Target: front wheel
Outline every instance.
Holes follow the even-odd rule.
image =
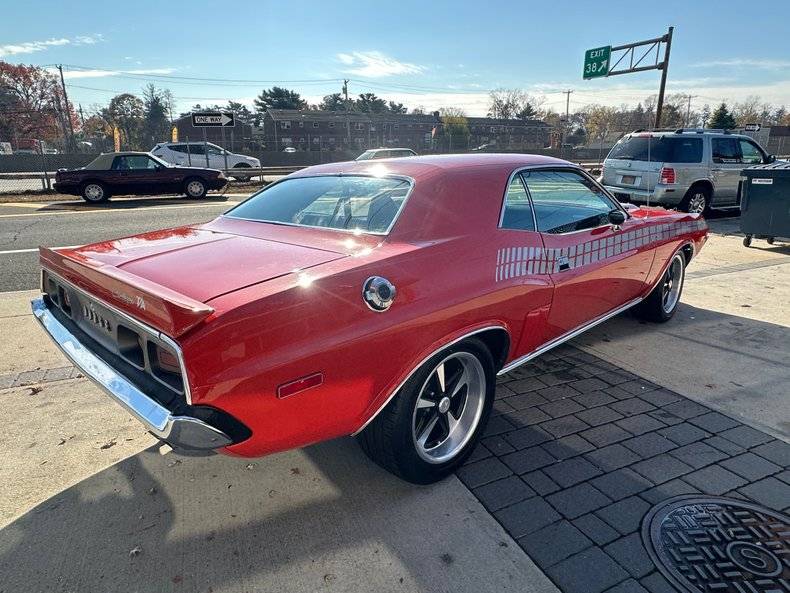
[[[188,180],[185,184],[184,191],[186,197],[195,199],[204,197],[208,191],[205,183],[202,179],[193,178]]]
[[[492,406],[495,381],[495,374],[492,356],[484,344],[476,339],[469,339],[434,356],[420,367],[404,385],[398,393],[358,437],[361,447],[372,460],[394,474],[409,482],[420,484],[429,484],[444,478],[460,466],[472,451],[487,421]]]
[[[668,321],[676,312],[680,299],[684,282],[686,261],[682,252],[678,252],[673,257],[662,278],[650,294],[636,307],[635,311],[640,318],[650,321],[662,323]]]

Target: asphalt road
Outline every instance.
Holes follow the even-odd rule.
[[[190,200],[174,197],[161,198],[117,199],[101,206],[88,205],[81,202],[27,203],[0,204],[0,292],[35,289],[39,284],[38,246],[56,247],[75,246],[165,228],[208,221],[227,210],[245,197],[237,194],[232,196],[210,196],[201,200]]]

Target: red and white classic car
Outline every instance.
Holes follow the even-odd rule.
[[[564,161],[538,156],[477,154],[341,163],[310,167],[269,186],[209,223],[155,232],[71,249],[41,249],[43,297],[33,301],[34,313],[68,358],[162,440],[192,453],[213,450],[244,457],[259,456],[345,435],[357,435],[368,456],[409,482],[428,483],[446,476],[470,454],[489,417],[496,377],[630,307],[649,320],[666,322],[677,309],[686,265],[706,241],[707,227],[701,216],[647,208],[624,208],[582,169]]]

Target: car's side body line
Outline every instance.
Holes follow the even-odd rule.
[[[592,321],[554,339],[537,349],[505,365],[496,375],[501,376],[571,339],[623,312],[642,301],[643,297],[638,297],[621,306],[616,308]]]
[[[509,334],[507,328],[502,325],[488,325],[466,333],[447,342],[435,349],[416,364],[401,382],[394,388],[384,401],[372,415],[366,420],[364,424],[355,431],[351,436],[355,436],[365,429],[396,395],[407,381],[429,360],[438,353],[458,343],[473,336],[487,331],[498,330],[504,331]]]

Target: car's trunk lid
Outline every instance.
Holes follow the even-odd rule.
[[[603,184],[609,186],[623,187],[625,189],[632,189],[649,191],[656,187],[659,180],[660,171],[664,164],[663,162],[620,159],[607,159],[604,163],[602,178]]]
[[[42,248],[41,253],[42,264],[71,282],[172,336],[182,333],[214,311],[208,304],[214,298],[245,287],[310,268],[346,256],[340,252],[266,239],[185,227],[90,245],[81,248],[56,251]]]

